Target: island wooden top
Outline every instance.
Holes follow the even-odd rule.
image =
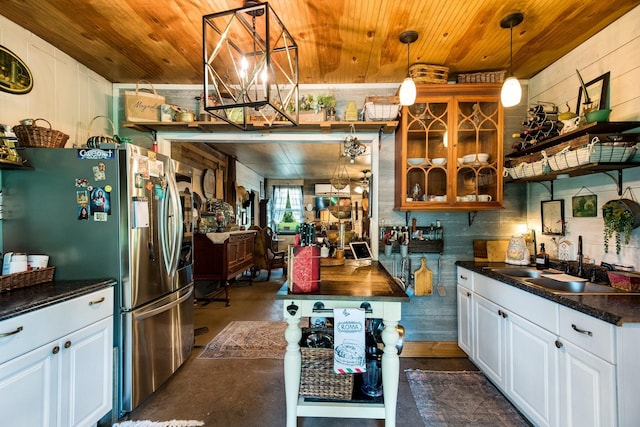
[[[406,293],[396,281],[384,268],[380,263],[374,261],[369,265],[359,265],[357,261],[351,262],[347,261],[346,265],[321,267],[320,291],[309,293],[290,293],[286,281],[276,294],[276,299],[316,299],[320,298],[330,300],[352,300],[356,298],[365,298],[371,301],[409,302],[409,298]]]

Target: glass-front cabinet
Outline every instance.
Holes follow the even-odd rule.
[[[418,95],[414,104],[403,108],[400,128],[396,134],[396,173],[395,208],[401,210],[468,210],[499,209],[502,203],[503,111],[499,99],[500,85],[458,84],[454,85],[418,85]]]

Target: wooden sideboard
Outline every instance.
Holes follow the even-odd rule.
[[[210,233],[210,235],[199,233],[194,233],[194,281],[219,281],[220,285],[217,289],[202,299],[211,300],[217,300],[214,296],[224,292],[226,305],[230,305],[228,290],[232,283],[247,270],[254,266],[253,254],[255,230],[223,233]]]

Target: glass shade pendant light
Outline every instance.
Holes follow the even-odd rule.
[[[409,106],[415,104],[416,94],[416,85],[409,73],[410,55],[410,44],[414,42],[418,39],[418,33],[415,31],[406,31],[400,34],[400,41],[407,45],[408,52],[407,57],[407,76],[400,86],[399,95],[401,106]]]
[[[513,76],[513,27],[519,25],[523,20],[523,13],[515,13],[507,16],[501,20],[500,25],[503,28],[510,28],[510,73],[508,78],[504,82],[501,91],[501,102],[504,107],[511,107],[520,103],[522,93],[522,89],[520,83],[517,78]]]

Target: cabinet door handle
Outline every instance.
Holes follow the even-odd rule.
[[[52,354],[58,354],[60,350],[60,347],[56,345],[52,350]]]
[[[0,334],[0,338],[6,337],[20,333],[23,329],[23,327],[22,326],[18,326],[14,331],[3,333]]]
[[[574,324],[572,324],[572,329],[577,332],[583,334],[590,336],[593,336],[593,334],[591,331],[585,330],[579,328]]]
[[[464,275],[461,274],[460,277],[462,280],[468,280],[468,278]]]
[[[89,304],[90,306],[93,305],[99,304],[105,301],[105,297],[100,298],[99,300],[95,301],[90,301]]]
[[[466,297],[471,297],[471,292],[467,291],[466,295],[468,296]]]
[[[65,349],[67,349],[71,347],[71,343],[70,341],[66,341],[64,345]]]
[[[559,349],[563,347],[563,344],[558,338],[555,342],[555,346]]]

